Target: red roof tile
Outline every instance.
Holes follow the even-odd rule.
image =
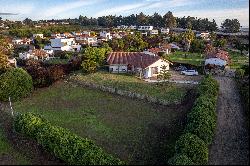
[[[110,53],[107,59],[107,61],[109,65],[118,64],[123,64],[127,65],[130,64],[135,66],[136,67],[140,67],[145,68],[160,59],[160,57],[158,56],[154,56],[150,55],[140,52],[113,52],[111,53]]]
[[[207,60],[209,58],[219,58],[228,62],[230,61],[229,53],[226,51],[222,51],[224,50],[217,49],[216,52],[212,52],[207,54],[206,56]]]

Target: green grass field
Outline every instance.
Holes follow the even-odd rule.
[[[13,148],[11,144],[8,141],[3,131],[0,124],[0,165],[6,165],[4,164],[10,165],[8,164],[15,165],[23,165],[30,164],[30,162],[22,155],[14,149]]]
[[[177,52],[174,52],[168,55],[165,55],[165,58],[173,62],[184,63],[193,65],[200,66],[203,64],[204,60],[204,56],[203,54],[195,53],[185,52],[179,51],[175,51]],[[185,58],[185,54],[187,55]]]
[[[234,68],[235,69],[240,68],[244,65],[249,64],[249,57],[245,55],[241,55],[240,53],[235,51],[227,50],[229,53],[231,60],[230,68]]]
[[[56,59],[52,59],[45,61],[45,63],[50,64],[67,64],[68,63],[68,59],[64,59],[54,58]]]
[[[52,124],[61,126],[69,129],[80,136],[90,138],[107,151],[125,161],[129,164],[162,164],[166,163],[169,157],[173,156],[174,150],[174,144],[184,127],[183,121],[189,108],[185,105],[169,106],[165,107],[147,103],[142,101],[126,98],[96,90],[92,90],[77,86],[71,83],[59,82],[47,88],[37,90],[29,97],[18,102],[13,103],[14,110],[21,112],[33,112],[41,115],[48,120],[52,122]],[[127,81],[129,84],[129,77]]]
[[[91,74],[85,75],[81,73],[77,73],[76,75],[72,75],[69,80],[74,80],[91,83],[110,87],[128,91],[142,94],[157,98],[166,100],[170,103],[176,102],[180,102],[182,100],[186,93],[186,89],[181,86],[179,86],[175,84],[169,84],[164,86],[150,83],[148,83],[135,77],[131,75],[123,74],[113,74],[106,72],[99,72]]]

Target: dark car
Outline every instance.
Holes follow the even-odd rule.
[[[184,66],[177,66],[179,67],[175,67],[174,70],[179,71],[183,71],[188,69]]]

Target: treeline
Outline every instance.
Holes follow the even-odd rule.
[[[16,27],[12,28],[9,30],[9,34],[12,36],[21,37],[32,37],[33,34],[40,33],[45,34],[43,35],[47,37],[51,36],[52,33],[62,33],[67,32],[78,31],[82,29],[80,26],[74,25],[75,26],[69,25],[56,25],[54,26],[48,26],[39,28],[25,27],[20,28]]]
[[[140,14],[132,14],[128,16],[113,16],[113,15],[98,17],[97,19],[93,18],[89,18],[85,16],[79,16],[78,21],[74,20],[74,24],[87,25],[93,25],[93,22],[94,23],[99,26],[106,27],[115,27],[121,25],[128,25],[126,26],[135,25],[139,26],[146,25],[151,25],[158,28],[166,27],[168,28],[172,28],[176,27],[181,28],[190,28],[194,30],[203,31],[213,31],[217,30],[217,25],[214,19],[211,21],[208,20],[208,18],[200,19],[202,18],[193,17],[187,16],[189,17],[184,17],[180,18],[176,17],[173,16],[172,12],[169,11],[164,15],[163,16],[157,13],[155,13],[152,15],[145,15],[145,14],[141,12]]]

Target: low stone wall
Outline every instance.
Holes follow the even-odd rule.
[[[74,79],[74,83],[78,83],[77,84],[82,86],[91,88],[92,89],[98,89],[102,91],[107,92],[114,94],[118,94],[119,95],[128,97],[143,100],[145,100],[151,103],[161,104],[162,105],[179,104],[182,102],[180,101],[175,101],[170,103],[169,101],[162,99],[158,99],[158,98],[134,92],[123,90],[122,90],[115,88],[107,86],[94,84],[92,83],[82,82],[75,80]]]

